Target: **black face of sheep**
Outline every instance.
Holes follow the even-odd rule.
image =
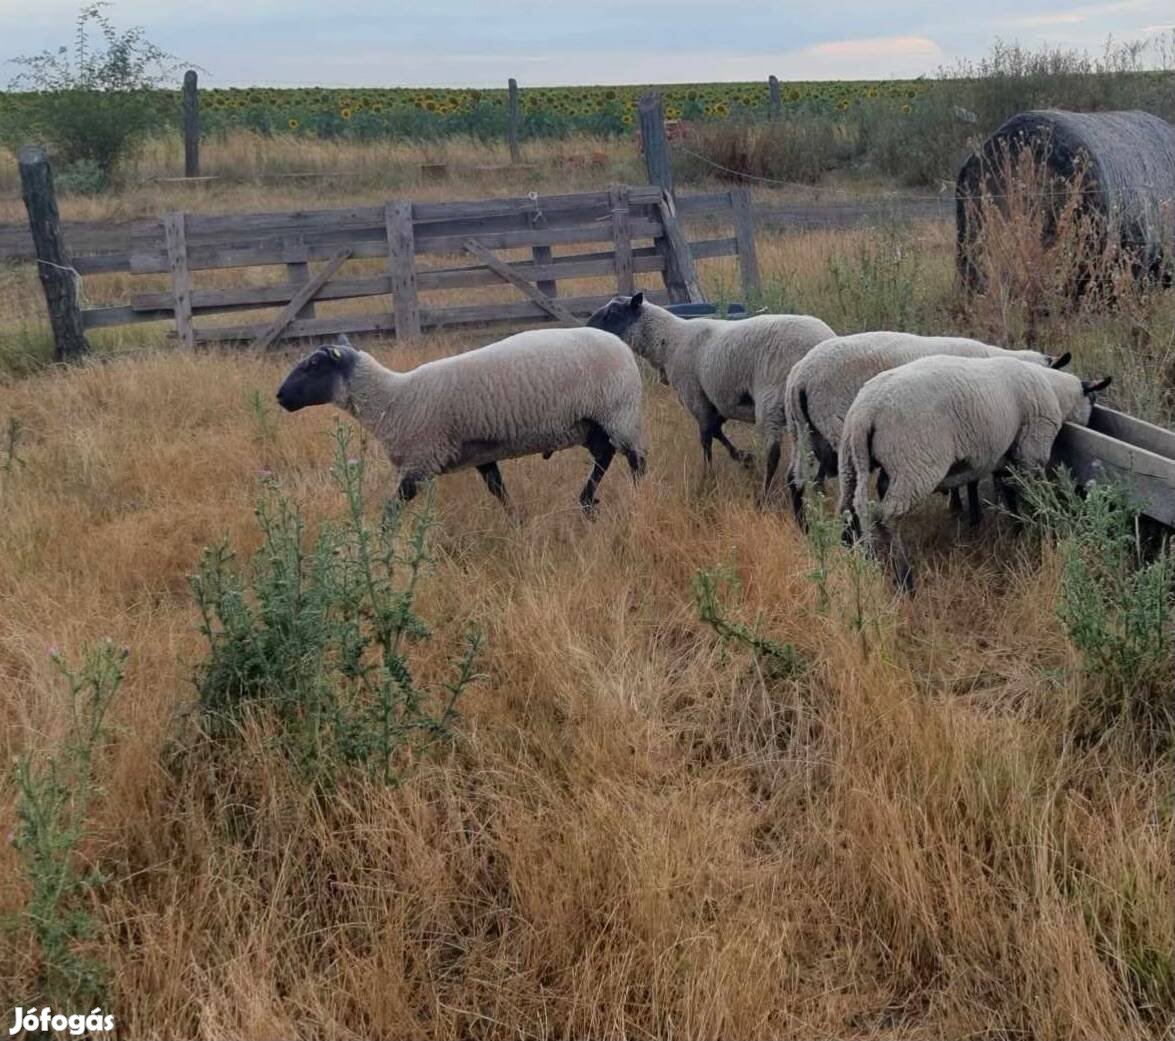
[[[639,292],[630,297],[622,296],[615,296],[609,303],[592,314],[587,323],[589,327],[601,329],[624,339],[628,331],[639,319],[643,303],[643,293]]]
[[[335,400],[339,382],[349,377],[357,361],[357,352],[346,343],[320,347],[293,368],[278,389],[276,397],[282,408],[291,412],[310,406],[329,403]]]

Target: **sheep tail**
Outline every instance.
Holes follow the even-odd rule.
[[[810,451],[811,439],[810,433],[811,425],[807,409],[807,396],[806,391],[797,380],[789,380],[786,386],[785,417],[792,444],[792,450],[795,463],[791,468],[796,477],[802,481],[806,476],[805,472],[807,463],[806,454]]]
[[[846,427],[842,436],[840,459],[840,497],[838,511],[847,524],[845,535],[848,542],[865,535],[862,521],[868,519],[868,492],[873,433],[872,425],[865,427],[853,424]]]

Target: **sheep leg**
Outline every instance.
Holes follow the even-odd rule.
[[[781,457],[781,447],[778,437],[768,448],[765,459],[765,471],[760,499],[761,505],[767,505],[769,494]]]
[[[715,439],[727,450],[731,459],[747,468],[753,467],[753,455],[749,452],[741,450],[730,441],[722,430],[724,419],[719,417],[714,434]]]
[[[647,464],[645,455],[636,449],[630,448],[624,448],[623,453],[630,468],[634,483],[643,478],[646,472]]]
[[[593,467],[588,479],[579,496],[579,501],[582,511],[589,516],[593,514],[598,501],[595,494],[599,483],[610,465],[615,453],[615,449],[612,443],[600,428],[593,426],[585,443],[593,458]]]
[[[504,485],[503,479],[497,461],[478,465],[476,469],[483,479],[489,492],[499,501],[508,512],[513,512],[512,505]]]
[[[418,477],[412,474],[407,474],[402,476],[398,484],[395,495],[395,499],[401,503],[406,503],[412,500],[418,493]]]
[[[971,528],[975,528],[979,526],[982,516],[979,495],[979,485],[978,481],[972,481],[967,484],[968,512],[969,524]]]
[[[949,509],[951,513],[962,513],[962,502],[960,493],[957,487],[949,489]]]
[[[912,565],[901,539],[894,530],[884,523],[878,521],[873,530],[873,552],[888,564],[897,585],[907,594],[913,594],[915,587]]]

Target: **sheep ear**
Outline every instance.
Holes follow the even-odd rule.
[[[1082,388],[1084,396],[1090,396],[1110,385],[1112,381],[1112,377],[1106,377],[1098,381],[1082,381]]]
[[[1057,370],[1062,369],[1070,363],[1072,357],[1070,352],[1067,351],[1059,356],[1053,356],[1050,361],[1050,368]]]
[[[643,292],[637,292],[630,298],[629,305],[632,310],[637,311],[642,307],[644,300]]]

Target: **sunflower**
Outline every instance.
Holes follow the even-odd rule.
[[[836,106],[839,111],[847,111],[852,103],[847,98],[843,98],[838,102]]]
[[[632,125],[633,121],[633,117],[632,113],[625,113],[621,118],[622,123],[626,125]]]
[[[296,130],[300,127],[299,121],[295,118],[290,118],[288,121],[288,128],[291,130]]]
[[[910,114],[913,110],[912,106],[908,103],[901,105],[900,111],[904,114]]]
[[[349,107],[345,107],[340,110],[340,117],[344,120],[349,120],[352,115],[352,111]]]

